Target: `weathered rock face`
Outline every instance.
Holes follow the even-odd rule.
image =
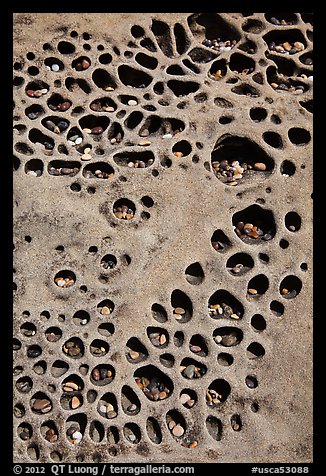
[[[179,13],[51,14],[14,14],[14,386],[15,462],[44,461],[267,462],[306,462],[312,460],[312,288],[312,14],[193,14]]]

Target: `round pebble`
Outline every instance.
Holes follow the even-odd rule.
[[[90,154],[86,153],[85,153],[81,156],[81,160],[86,161],[92,160],[90,159],[92,158]]]
[[[58,64],[54,64],[51,66],[51,70],[54,72],[58,72],[60,69],[59,65]]]
[[[74,409],[75,409],[79,407],[81,402],[80,401],[78,397],[76,396],[74,396],[71,401],[71,408]]]
[[[177,425],[173,427],[172,432],[173,435],[177,437],[181,437],[184,433],[184,428],[179,424],[177,424]]]
[[[138,105],[138,102],[135,100],[132,99],[128,100],[128,105],[130,106],[134,106]]]
[[[260,171],[265,171],[266,169],[266,165],[263,163],[258,162],[254,164],[254,169]]]

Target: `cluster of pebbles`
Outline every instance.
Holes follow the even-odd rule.
[[[188,366],[182,365],[180,367],[180,371],[183,376],[184,377],[188,379],[195,379],[203,377],[207,371],[205,367],[203,366],[192,364],[186,365]]]
[[[186,431],[184,427],[181,423],[176,422],[171,415],[167,415],[167,425],[173,437],[177,439],[184,437],[185,431]],[[187,437],[182,439],[182,443],[181,441],[182,446],[189,448],[193,448],[197,447],[198,443],[197,439]]]
[[[63,132],[67,129],[69,125],[67,121],[63,120],[58,121],[56,125],[52,120],[46,120],[45,122],[45,126],[51,131],[57,134],[61,134]]]
[[[238,310],[234,310],[232,307],[227,304],[223,302],[219,303],[213,304],[209,304],[208,308],[209,312],[209,316],[215,319],[220,318],[224,318],[239,319],[241,316],[241,312]]]
[[[186,407],[187,408],[191,408],[195,405],[196,401],[192,398],[191,397],[188,393],[185,392],[181,394],[179,399],[180,403]]]
[[[300,94],[304,93],[305,89],[306,88],[302,85],[294,85],[288,84],[284,81],[278,82],[272,81],[271,86],[276,92],[280,93],[284,92],[288,92],[296,94]],[[313,80],[313,76],[302,78],[311,81]]]
[[[259,162],[241,162],[241,165],[238,160],[234,160],[230,161],[226,159],[219,161],[212,161],[212,167],[215,174],[221,181],[227,185],[234,186],[238,185],[240,179],[247,177],[251,175],[256,171],[266,171],[266,164]]]
[[[152,344],[156,347],[160,347],[165,345],[167,342],[167,338],[164,332],[151,332],[149,335],[149,339]]]
[[[231,347],[238,344],[239,343],[239,339],[236,331],[231,331],[222,335],[219,334],[214,337],[214,340],[216,343],[226,347]]]
[[[83,354],[80,344],[77,341],[73,340],[69,340],[63,345],[62,349],[65,354],[71,357],[77,358]]]
[[[203,45],[220,53],[226,52],[231,50],[236,44],[238,40],[224,40],[224,41],[219,37],[215,39],[211,39],[205,38],[202,42]]]
[[[58,167],[50,166],[48,170],[48,172],[50,175],[57,176],[63,175],[68,176],[74,176],[79,172],[79,168],[77,167],[72,168],[70,167]]]
[[[65,406],[65,405],[62,400],[65,400],[67,406],[72,409],[74,410],[78,408],[82,405],[82,403],[79,392],[81,388],[78,384],[72,381],[68,381],[70,382],[63,383],[62,388],[63,392],[63,399],[61,399],[61,403]]]
[[[87,178],[94,178],[105,179],[109,179],[113,178],[114,174],[113,172],[108,173],[98,168],[93,172],[90,170],[85,170],[84,173],[84,177]]]
[[[239,221],[235,227],[234,231],[237,235],[238,236],[242,239],[248,236],[249,237],[254,239],[255,240],[261,239],[265,241],[269,241],[273,237],[272,230],[270,230],[264,231],[260,226],[252,224],[253,223],[244,223],[240,221]]]
[[[134,211],[124,204],[123,204],[120,206],[114,207],[113,210],[115,217],[119,219],[129,220],[133,218],[134,218]]]
[[[208,406],[213,406],[218,405],[222,402],[223,396],[213,389],[208,389],[206,393],[206,402]]]
[[[52,404],[49,398],[43,397],[45,398],[40,398],[32,399],[31,403],[31,407],[34,412],[42,414],[46,414],[50,412],[52,409]]]
[[[110,315],[112,313],[113,309],[113,307],[109,305],[104,305],[102,306],[98,306],[97,308],[100,314],[106,316]]]
[[[274,42],[270,42],[268,45],[270,51],[272,51],[283,54],[287,55],[291,55],[296,54],[304,50],[306,46],[302,43],[297,41],[293,43],[286,41],[287,42],[282,42],[277,44]]]
[[[162,400],[166,399],[169,395],[171,391],[160,379],[160,378],[155,376],[150,379],[146,377],[135,377],[135,381],[138,386],[143,392],[148,399],[153,401]]]
[[[71,101],[67,100],[55,104],[49,102],[48,107],[53,111],[57,111],[64,112],[68,110],[71,106],[72,105]]]
[[[37,90],[30,89],[26,89],[25,93],[26,91],[27,96],[35,98],[39,98],[44,95],[48,93],[48,89],[44,88],[41,89],[35,89]]]
[[[145,168],[153,164],[154,163],[154,159],[150,158],[146,163],[144,161],[136,159],[128,162],[127,165],[130,168]],[[150,145],[151,142],[149,141],[141,141],[140,140],[139,145]]]
[[[111,419],[116,418],[118,414],[117,411],[117,410],[112,403],[106,402],[102,402],[99,407],[99,413],[103,416],[109,419]]]
[[[101,382],[103,383],[108,382],[108,383],[113,380],[113,374],[111,370],[105,367],[99,368],[100,367],[96,367],[92,370],[91,375],[92,379],[96,382]]]
[[[270,20],[271,23],[275,25],[280,26],[292,25],[296,24],[296,20],[291,20],[279,19],[275,17],[271,17]]]
[[[68,441],[72,444],[80,444],[82,440],[83,436],[81,432],[78,424],[74,423],[67,429],[66,433]]]
[[[63,288],[71,287],[75,283],[74,279],[67,277],[65,278],[61,276],[59,276],[55,278],[54,281],[58,287]]]

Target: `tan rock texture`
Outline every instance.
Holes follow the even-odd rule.
[[[15,13],[14,18],[14,369],[14,461],[19,462],[176,462],[312,462],[312,91],[312,14],[222,13],[103,13],[99,14]],[[31,408],[36,399],[50,401],[46,414]],[[175,439],[167,425],[172,418],[183,429]],[[167,336],[162,345],[153,345],[148,336],[152,333]],[[191,407],[182,405],[181,392],[187,389],[194,403]],[[64,381],[76,383],[78,391],[67,393],[62,388]],[[43,436],[49,427],[59,435],[51,443]],[[117,415],[110,418],[99,409],[110,404]],[[17,382],[25,376],[32,380],[32,389]],[[148,391],[154,377],[162,386]],[[40,346],[42,353],[28,352],[32,345]],[[192,365],[189,379],[180,371]],[[59,336],[54,343],[46,339],[49,334]],[[23,331],[33,323],[36,333]],[[177,306],[185,312],[173,313]]]

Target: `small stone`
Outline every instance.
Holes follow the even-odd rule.
[[[183,393],[180,397],[180,403],[184,405],[185,404],[191,400],[191,398],[189,394],[185,393]]]
[[[239,319],[239,316],[236,314],[234,313],[229,316],[233,319]]]
[[[172,432],[173,435],[177,437],[181,437],[184,433],[184,428],[179,424],[177,424],[177,425],[173,427]]]
[[[142,132],[141,130],[139,134],[141,137],[147,137],[149,134],[149,130],[145,128],[144,130],[143,128]]]
[[[174,420],[170,420],[168,424],[168,428],[171,430],[176,426],[176,422]]]
[[[134,360],[138,359],[140,355],[139,352],[131,350],[130,349],[129,354],[130,358],[133,360]]]
[[[191,344],[190,349],[191,351],[195,353],[197,353],[201,351],[202,350],[200,346],[192,345]]]
[[[90,154],[85,153],[81,156],[81,160],[86,161],[92,160],[90,159],[92,158]]]
[[[187,405],[189,408],[193,407],[195,403],[196,403],[194,399],[190,399],[187,403]]]
[[[266,165],[263,163],[258,162],[254,164],[254,169],[260,171],[265,171],[266,169]]]
[[[81,144],[83,140],[82,137],[77,137],[75,141],[76,146],[77,145]]]
[[[51,442],[49,443],[53,443],[58,440],[58,435],[55,433],[54,429],[50,428],[51,429],[48,429],[45,435],[47,441]]]
[[[79,407],[81,402],[80,401],[78,397],[76,396],[74,396],[71,401],[71,408],[74,409],[75,409]]]
[[[90,62],[86,59],[84,58],[81,63],[82,68],[85,70],[89,68],[90,64]]]
[[[72,435],[72,437],[74,441],[74,443],[78,444],[80,443],[82,439],[82,435],[79,431],[75,431]]]
[[[33,408],[42,412],[42,413],[46,413],[50,411],[52,408],[51,402],[47,399],[36,399],[33,405]]]
[[[215,342],[220,343],[221,343],[223,339],[221,335],[218,335],[214,337]]]
[[[167,398],[167,393],[164,391],[163,391],[159,393],[159,399],[162,400],[166,398]]]
[[[34,97],[35,91],[33,90],[26,90],[26,94],[30,97]]]
[[[41,94],[43,95],[48,93],[48,89],[44,88],[40,90]]]
[[[174,155],[179,158],[183,157],[183,153],[181,151],[177,151],[173,153],[175,154]]]
[[[160,345],[164,345],[165,344],[167,340],[165,335],[163,334],[161,334],[159,338],[159,341]]]
[[[57,64],[52,64],[51,69],[53,72],[58,72],[60,69],[59,65]]]
[[[143,146],[147,146],[151,144],[151,141],[147,140],[140,140],[138,143],[138,145]]]
[[[173,137],[172,134],[168,133],[166,135],[165,133],[162,137],[162,138],[167,139],[169,139]]]
[[[69,109],[71,105],[72,104],[68,101],[64,101],[64,102],[59,105],[58,104],[58,109],[61,111],[65,111]]]
[[[271,86],[275,89],[277,89],[279,86],[277,83],[273,82],[272,81]]]
[[[91,133],[94,134],[98,135],[99,134],[103,133],[103,128],[100,126],[96,126],[98,127],[94,127],[91,129]]]
[[[115,218],[122,219],[123,217],[123,212],[114,212],[114,215],[117,217]]]
[[[284,288],[281,290],[281,294],[284,295],[288,294],[289,293],[288,289]]]
[[[286,42],[282,44],[283,48],[287,51],[290,51],[292,48],[291,44],[288,42]]]
[[[126,219],[129,220],[133,218],[134,218],[134,214],[132,213],[127,213],[126,215]]]
[[[99,369],[95,368],[94,370],[93,368],[92,375],[93,379],[96,381],[100,380],[100,378],[101,378]]]
[[[107,406],[105,405],[101,405],[99,408],[100,413],[104,414],[105,415],[107,411]]]
[[[106,414],[106,415],[108,419],[112,419],[116,417],[117,416],[117,412],[113,410],[109,411]]]
[[[111,313],[111,309],[107,306],[103,306],[100,311],[100,314],[105,315],[109,315]]]
[[[187,446],[190,448],[195,448],[198,444],[199,443],[195,440],[194,440]]]
[[[299,42],[295,42],[293,46],[294,46],[294,47],[297,51],[301,51],[305,49],[305,47],[303,43]]]
[[[185,309],[184,309],[181,307],[177,307],[174,309],[174,313],[180,315],[184,315],[185,313]]]
[[[128,105],[130,106],[134,106],[138,105],[138,102],[135,100],[132,99],[128,100]]]
[[[66,391],[70,392],[74,391],[78,391],[79,389],[79,385],[74,382],[67,382],[63,385],[63,389]]]
[[[253,295],[257,295],[258,293],[258,291],[257,290],[253,288],[249,288],[248,291],[249,294]]]
[[[186,377],[190,379],[193,378],[195,371],[195,365],[191,364],[187,366],[185,370],[184,368],[183,375]]]

